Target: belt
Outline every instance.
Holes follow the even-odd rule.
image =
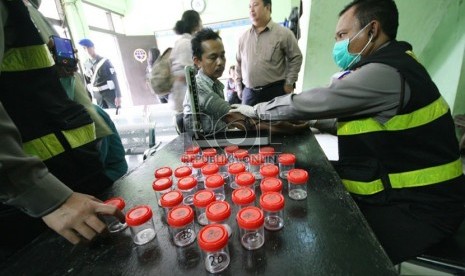
[[[91,89],[95,92],[103,91],[104,90],[108,90],[109,88],[108,84],[105,85],[97,87],[94,87]]]
[[[285,81],[286,80],[282,80],[274,82],[273,82],[263,86],[253,87],[255,88],[248,88],[251,90],[258,91],[269,88],[274,87],[280,85],[284,85]]]

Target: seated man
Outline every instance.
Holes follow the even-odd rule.
[[[231,106],[224,98],[224,86],[218,79],[224,72],[226,60],[224,47],[220,36],[211,29],[205,28],[200,31],[193,37],[192,42],[193,60],[195,65],[199,70],[196,79],[198,93],[199,109],[199,119],[202,125],[205,136],[211,135],[217,132],[225,130],[229,128],[252,129],[265,128],[275,132],[280,132],[291,133],[309,128],[307,124],[294,124],[287,122],[280,122],[274,123],[270,128],[270,125],[248,118],[239,113],[230,113]],[[184,127],[187,132],[192,132],[194,124],[190,98],[188,92],[183,102],[184,114]]]

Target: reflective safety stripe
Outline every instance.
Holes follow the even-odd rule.
[[[17,48],[12,48],[5,52],[3,61],[0,66],[0,71],[9,72],[27,71],[28,70],[47,68],[54,65],[54,61],[46,45],[35,45],[33,46],[29,46]]]
[[[453,179],[460,176],[463,172],[461,159],[460,158],[450,163],[424,169],[400,173],[389,174],[392,189],[418,187],[425,186],[442,182]],[[369,182],[352,181],[352,180],[343,179],[342,182],[348,191],[355,194],[366,195],[371,195],[380,192],[384,189],[383,185],[380,179]]]
[[[414,128],[431,122],[437,119],[447,113],[449,109],[448,105],[442,97],[441,97],[432,103],[409,114],[400,115],[396,115],[383,125],[372,118],[338,123],[338,128],[337,135],[355,135],[373,132],[384,131],[397,131]]]
[[[23,148],[26,153],[35,156],[39,157],[43,161],[44,161],[64,152],[65,151],[55,134],[49,134],[42,137],[23,143]]]
[[[88,143],[96,139],[95,125],[96,124],[93,123],[71,130],[62,131],[62,133],[65,137],[72,148],[76,148],[83,145]]]
[[[58,139],[55,134],[52,133],[30,141],[23,143],[23,147],[24,151],[30,155],[36,156],[44,161],[62,153],[65,151],[64,148]],[[95,127],[94,123],[93,123],[74,129],[70,130],[62,131],[62,133],[68,142],[71,148],[76,148],[85,144],[91,142],[96,139],[95,131]]]

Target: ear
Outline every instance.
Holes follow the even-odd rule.
[[[193,61],[197,68],[201,68],[201,59],[197,58],[199,57],[193,56]]]
[[[379,22],[380,21],[374,20],[371,24],[368,34],[373,36],[373,38],[376,38],[379,34],[381,31],[381,26]]]

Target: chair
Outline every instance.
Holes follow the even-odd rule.
[[[465,221],[461,226],[456,234],[437,245],[431,248],[423,254],[410,261],[412,263],[439,271],[456,275],[465,275]]]

